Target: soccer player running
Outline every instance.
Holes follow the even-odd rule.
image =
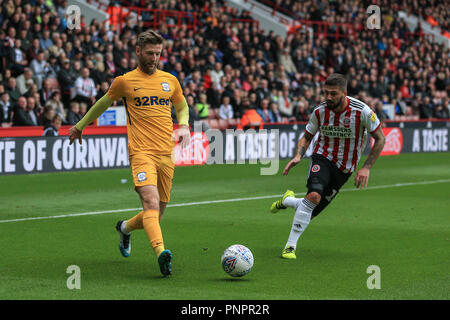
[[[358,165],[362,151],[366,145],[367,131],[371,134],[375,141],[367,158],[363,165],[356,173],[354,183],[357,188],[363,188],[367,186],[371,169],[383,148],[385,140],[378,118],[368,105],[354,98],[347,96],[347,80],[342,74],[332,74],[326,79],[324,87],[325,100],[315,108],[306,127],[304,136],[299,140],[296,155],[284,168],[283,175],[287,175],[291,169],[301,161],[314,136],[318,132],[318,139],[315,145],[311,158],[307,183],[307,195],[303,198],[295,198],[293,191],[287,190],[280,200],[274,202],[271,206],[270,211],[275,213],[288,207],[294,208],[295,212],[289,237],[281,256],[286,259],[296,259],[295,253],[298,240],[313,218],[319,214],[332,200],[349,178]]]
[[[178,80],[172,75],[157,69],[163,45],[163,37],[151,30],[140,33],[137,39],[136,54],[138,58],[138,68],[115,78],[107,93],[93,105],[89,111],[76,125],[69,129],[69,137],[71,145],[76,138],[82,144],[82,131],[90,123],[97,118],[112,104],[114,100],[123,99],[127,114],[127,125],[129,157],[135,188],[141,199],[143,210],[131,219],[117,222],[116,229],[120,235],[119,250],[124,257],[129,257],[131,253],[131,245],[130,232],[143,228],[156,255],[160,268],[161,273],[165,276],[171,275],[172,252],[164,247],[160,222],[167,204],[170,199],[170,193],[174,171],[174,165],[171,155],[177,139],[183,149],[189,143],[190,135],[188,125],[189,109]],[[173,139],[173,124],[171,116],[171,101],[175,108],[180,128],[175,132],[175,139]]]

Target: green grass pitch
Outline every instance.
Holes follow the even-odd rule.
[[[289,187],[301,195],[305,190],[308,163],[301,163],[285,178],[281,173],[286,161],[280,162],[279,174],[272,176],[260,176],[260,165],[216,165],[196,167],[180,167],[176,169],[170,207],[166,211],[162,224],[165,246],[174,252],[173,276],[162,278],[153,252],[142,229],[132,234],[132,257],[123,259],[118,250],[118,235],[114,228],[116,221],[132,217],[138,210],[119,212],[98,212],[141,207],[133,187],[129,170],[107,170],[0,177],[0,231],[2,242],[0,265],[0,299],[297,299],[450,299],[450,153],[409,154],[379,158],[371,173],[368,190],[355,190],[351,177],[333,203],[312,222],[299,241],[296,261],[281,260],[280,254],[288,236],[294,212],[289,209],[274,215],[267,211],[271,203]],[[254,268],[247,276],[235,280],[221,270],[220,257],[226,247],[237,243],[249,246],[255,258]],[[81,271],[81,289],[68,290],[66,284],[69,275],[66,270],[69,265],[78,265]],[[367,268],[372,265],[379,266],[381,288],[369,290],[367,286]],[[35,217],[61,216],[78,213],[99,213],[46,219],[28,219]],[[261,197],[251,200],[205,203],[209,201]],[[172,206],[193,202],[204,202],[199,204]]]

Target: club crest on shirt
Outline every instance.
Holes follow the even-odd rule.
[[[169,83],[165,82],[163,82],[161,83],[162,87],[162,90],[168,92],[170,92],[170,88]]]
[[[312,167],[311,171],[315,173],[316,172],[320,171],[320,166],[316,164]]]
[[[137,178],[139,182],[143,182],[143,181],[147,180],[146,173],[147,172],[140,172],[137,174]]]
[[[350,118],[344,118],[343,122],[344,126],[344,127],[349,128],[350,126]]]

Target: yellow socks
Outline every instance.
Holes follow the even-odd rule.
[[[152,247],[154,250],[157,257],[159,256],[162,251],[164,251],[164,247],[162,233],[159,222],[159,210],[147,210],[142,212],[142,224],[145,231]]]
[[[142,211],[137,214],[137,215],[130,219],[126,221],[126,225],[125,226],[126,230],[128,233],[134,230],[141,229],[143,229],[143,224],[142,220],[144,212],[145,211]]]

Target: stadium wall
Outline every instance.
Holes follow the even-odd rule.
[[[94,127],[86,131],[82,145],[77,142],[70,146],[67,136],[53,137],[27,136],[5,136],[5,130],[0,130],[0,175],[72,171],[119,168],[125,168],[129,167],[127,140],[124,127]],[[296,150],[297,142],[303,133],[305,125],[272,126],[268,129],[239,131],[229,129],[225,131],[211,130],[204,132],[191,132],[191,144],[188,149],[183,150],[176,146],[174,153],[174,160],[177,166],[213,164],[242,163],[256,163],[276,159],[287,159],[292,158]],[[398,123],[383,128],[386,136],[386,143],[381,155],[394,155],[402,153],[437,152],[449,152],[449,122],[421,122],[408,123],[401,128]],[[368,154],[371,142],[369,138],[363,154]]]

